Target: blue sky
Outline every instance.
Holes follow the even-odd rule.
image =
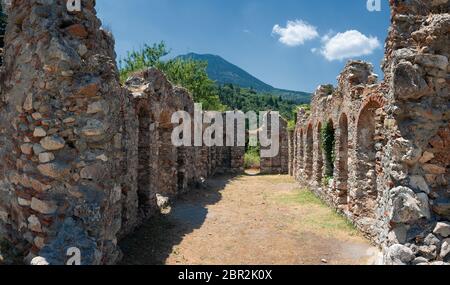
[[[380,65],[384,53],[383,48],[389,25],[389,11],[388,0],[381,0],[381,11],[369,12],[367,8],[367,0],[223,0],[97,0],[98,15],[105,25],[111,29],[116,39],[116,51],[119,58],[124,56],[128,50],[140,48],[144,43],[164,41],[171,48],[173,56],[190,52],[216,54],[237,65],[267,83],[279,88],[312,92],[320,84],[331,83],[335,84],[337,76],[349,58],[367,60],[374,64],[375,72],[381,75]]]

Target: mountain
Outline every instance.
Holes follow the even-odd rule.
[[[245,88],[250,88],[258,92],[270,94],[280,97],[284,99],[291,100],[299,104],[310,103],[312,94],[304,92],[279,89],[263,82],[239,67],[227,61],[221,57],[216,55],[206,54],[201,55],[193,53],[189,53],[189,54],[178,56],[179,59],[189,59],[208,62],[207,72],[210,78],[220,85],[231,84]]]

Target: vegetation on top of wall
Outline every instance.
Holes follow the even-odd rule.
[[[334,175],[334,163],[336,158],[335,149],[335,131],[333,126],[331,122],[326,122],[328,123],[324,124],[321,130],[321,138],[322,150],[323,150],[325,154],[326,164],[325,163],[326,169],[326,177],[333,177]]]
[[[333,85],[331,84],[326,84],[328,85],[323,85],[322,87],[327,95],[331,95],[333,94],[335,89]]]
[[[210,110],[221,111],[225,110],[225,106],[220,101],[215,84],[208,76],[206,72],[207,65],[205,62],[201,62],[188,59],[182,59],[162,60],[163,57],[167,56],[170,52],[167,48],[164,42],[152,46],[146,45],[140,50],[128,52],[127,56],[119,61],[120,79],[123,84],[129,76],[136,72],[144,70],[152,67],[156,68],[165,73],[169,81],[176,85],[186,88],[193,96],[195,103],[202,103],[204,110]]]
[[[294,112],[295,112],[295,117],[297,120],[297,115],[300,109],[303,109],[305,111],[305,115],[308,116],[310,116],[311,112],[311,105],[309,104],[304,104],[297,106],[297,107]]]

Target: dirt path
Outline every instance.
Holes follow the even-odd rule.
[[[210,181],[207,189],[195,190],[181,198],[176,202],[169,214],[154,219],[121,244],[124,254],[123,264],[142,264],[209,265],[222,264],[245,265],[323,264],[324,259],[330,264],[372,264],[377,251],[351,226],[342,218],[326,207],[313,195],[308,191],[300,189],[289,176],[249,176],[233,177],[218,177]]]

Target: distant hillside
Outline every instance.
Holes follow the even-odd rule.
[[[272,86],[263,82],[237,66],[216,55],[204,54],[206,55],[191,53],[189,54],[180,56],[177,58],[186,59],[190,59],[209,62],[207,72],[210,78],[220,85],[231,84],[245,88],[249,88],[261,93],[268,93],[282,98],[287,100],[291,100],[299,104],[310,103],[312,94],[304,92],[285,90],[275,88]]]

